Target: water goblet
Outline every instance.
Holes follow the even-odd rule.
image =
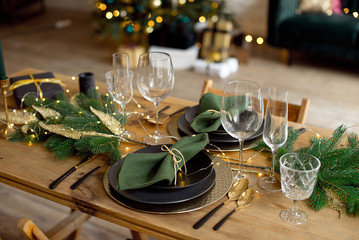
[[[298,209],[297,200],[304,200],[310,197],[313,191],[317,179],[317,175],[321,164],[319,160],[315,157],[309,154],[301,153],[288,153],[284,155],[280,158],[280,169],[281,175],[282,193],[288,198],[293,200],[293,205],[292,209],[286,209],[281,212],[280,217],[283,221],[294,225],[298,225],[306,222],[308,218],[307,214],[303,211]]]
[[[137,85],[138,89],[144,98],[154,103],[155,109],[155,115],[156,129],[154,133],[143,137],[143,141],[147,143],[152,145],[161,144],[166,144],[171,142],[171,137],[163,133],[159,133],[158,115],[158,111],[159,103],[164,99],[171,93],[174,83],[174,73],[173,69],[172,60],[169,54],[162,52],[150,52],[142,54],[139,58],[137,72]]]
[[[245,176],[242,172],[243,148],[244,140],[258,131],[263,121],[263,103],[261,91],[261,87],[258,83],[250,81],[234,80],[225,84],[222,97],[220,109],[220,117],[222,125],[228,134],[239,140],[239,161],[238,170],[235,176],[236,180],[247,178],[252,186],[256,182],[257,178],[248,179],[251,175]]]
[[[268,93],[267,104],[264,123],[263,135],[263,139],[266,144],[271,148],[272,154],[272,164],[271,169],[270,176],[261,178],[258,182],[258,186],[262,189],[266,191],[277,191],[281,189],[281,185],[279,181],[276,180],[274,176],[275,166],[276,153],[277,149],[284,145],[287,139],[288,133],[288,92],[274,87],[273,88],[269,88]]]

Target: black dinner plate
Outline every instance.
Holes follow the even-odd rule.
[[[187,187],[175,188],[170,189],[166,188],[149,186],[144,188],[125,190],[119,190],[117,186],[117,176],[120,168],[124,159],[123,157],[122,159],[111,166],[108,176],[110,189],[117,194],[128,199],[141,203],[154,204],[171,204],[178,203],[186,201],[193,199],[202,195],[208,191],[212,188],[215,182],[216,178],[216,174],[213,168],[208,176],[195,184]]]

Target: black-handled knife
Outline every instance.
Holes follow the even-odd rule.
[[[199,229],[204,223],[208,221],[208,219],[216,213],[219,209],[225,205],[224,201],[223,203],[222,203],[212,210],[202,218],[196,223],[193,226],[194,229]]]
[[[108,164],[110,164],[110,162],[106,162],[104,163],[103,163],[99,165],[86,174],[75,182],[76,183],[72,184],[70,188],[73,190],[75,189],[82,183],[90,176],[99,169],[104,166]]]
[[[60,183],[67,177],[77,169],[83,165],[84,164],[95,158],[98,155],[92,155],[91,157],[85,158],[77,164],[76,165],[72,167],[62,175],[50,184],[49,187],[51,189],[55,189],[58,185]]]

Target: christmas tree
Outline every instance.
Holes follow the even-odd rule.
[[[101,0],[96,2],[96,10],[94,13],[94,24],[95,32],[99,35],[101,39],[109,38],[114,40],[118,43],[125,44],[129,43],[134,44],[146,44],[148,35],[163,25],[174,21],[186,23],[206,22],[208,20],[215,22],[222,18],[228,19],[232,16],[224,12],[225,2],[222,0],[132,0]]]

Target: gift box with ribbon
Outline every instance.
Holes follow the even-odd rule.
[[[137,67],[138,60],[140,55],[146,52],[146,50],[144,46],[140,45],[120,45],[117,50],[118,52],[127,53],[129,56],[129,60],[130,66],[132,69]]]
[[[56,79],[52,72],[45,72],[43,73],[26,75],[10,78],[10,82],[11,84],[9,90],[13,90],[15,98],[17,104],[19,108],[27,107],[23,104],[22,100],[26,94],[32,94],[37,96],[41,99],[46,98],[55,98],[59,92],[63,92],[63,88],[64,84],[58,79]]]
[[[232,34],[233,26],[232,22],[228,21],[219,21],[215,23],[210,21],[207,24],[208,28],[204,30],[200,55],[201,58],[208,60],[212,62],[220,62],[224,61],[228,58],[229,54],[229,50],[232,38]]]

